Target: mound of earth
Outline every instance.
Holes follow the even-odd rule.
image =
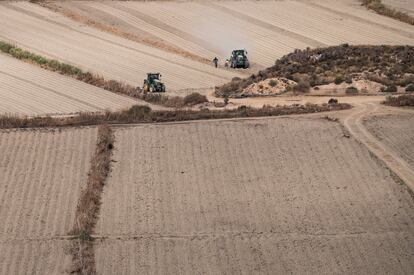
[[[249,86],[240,93],[233,96],[238,97],[262,96],[279,95],[286,92],[290,87],[297,83],[286,78],[269,78],[271,79],[266,79],[257,83],[254,83]]]
[[[332,83],[315,87],[311,92],[312,94],[323,95],[332,95],[330,94],[342,95],[346,94],[346,89],[351,87],[355,87],[358,91],[359,94],[377,94],[381,92],[381,89],[385,87],[385,86],[379,83],[365,79],[362,78],[358,79],[353,79],[351,83],[343,82],[339,84]]]
[[[300,84],[300,91],[309,91],[309,87],[321,86],[336,83],[349,82],[362,76],[364,81],[355,83],[362,89],[375,88],[381,87],[378,85],[373,85],[372,81],[384,86],[394,86],[405,87],[410,84],[414,83],[414,46],[352,46],[345,44],[345,45],[322,48],[300,50],[296,50],[276,61],[275,65],[267,69],[260,71],[256,74],[244,79],[234,78],[231,82],[216,88],[216,96],[231,97],[240,94],[254,84],[258,84],[263,81],[274,78],[286,78],[294,81]],[[363,83],[368,80],[371,82]]]

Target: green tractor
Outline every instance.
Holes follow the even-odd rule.
[[[230,59],[230,67],[233,68],[244,68],[246,69],[250,67],[249,61],[247,57],[247,51],[243,50],[233,50]]]
[[[147,79],[144,80],[143,89],[144,92],[146,93],[151,92],[149,93],[160,92],[164,92],[166,91],[165,86],[165,84],[161,82],[161,74],[159,73],[147,73]]]

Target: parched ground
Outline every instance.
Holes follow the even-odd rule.
[[[146,125],[116,129],[117,147],[111,176],[104,190],[102,208],[96,232],[96,258],[98,273],[105,274],[134,273],[139,274],[285,274],[319,274],[323,273],[346,274],[409,274],[414,272],[414,201],[403,184],[397,183],[388,170],[359,143],[352,138],[344,138],[344,129],[337,123],[322,119],[294,117],[287,118]]]
[[[85,70],[99,74],[109,79],[118,80],[141,87],[147,72],[161,72],[168,89],[175,90],[190,88],[209,88],[229,81],[235,76],[241,76],[239,73],[219,70],[210,65],[198,62],[145,45],[110,34],[71,20],[50,10],[28,2],[2,2],[0,6],[0,39],[13,43],[23,48],[67,63],[76,65]]]
[[[140,43],[98,30],[83,23],[76,22],[40,6],[26,2],[3,2],[0,6],[0,38],[41,54],[64,61],[117,80],[122,80],[134,85],[141,85],[146,72],[157,71],[162,73],[168,89],[175,91],[186,89],[204,89],[228,82],[234,77],[245,77],[250,72],[273,65],[276,59],[298,48],[317,47],[344,43],[357,44],[393,44],[414,45],[414,27],[376,14],[362,7],[357,0],[335,1],[313,0],[309,1],[129,1],[57,1],[56,4],[71,12],[113,29],[118,33],[130,34],[148,40],[147,43]],[[216,69],[211,65],[167,51],[169,46],[211,61],[215,55],[219,57],[222,65],[233,49],[245,47],[248,51],[253,67],[251,71]],[[164,51],[160,43],[166,47]]]
[[[34,65],[25,63],[11,57],[0,54],[0,83],[1,87],[0,98],[0,114],[27,115],[65,114],[90,111],[91,112],[109,110],[113,111],[129,107],[135,104],[144,104],[149,105],[146,102],[115,94],[96,87],[56,73],[45,70]]]
[[[414,44],[414,27],[376,14],[362,7],[358,0],[333,1],[329,0],[273,1],[149,1],[63,1],[57,4],[66,9],[99,22],[106,23],[122,31],[177,47],[210,60],[215,56],[219,56],[223,62],[235,48],[246,48],[253,64],[259,68],[273,65],[276,59],[298,48],[317,47],[344,43],[357,44]]]
[[[60,274],[64,272],[66,264],[70,263],[70,257],[65,256],[65,249],[68,242],[67,234],[73,228],[75,211],[81,186],[85,182],[89,168],[89,163],[96,139],[97,131],[93,127],[83,129],[20,131],[0,132],[0,197],[0,274]]]
[[[411,114],[409,113],[398,114],[376,115],[366,120],[364,124],[373,135],[385,145],[395,152],[410,165],[414,171],[414,109]]]

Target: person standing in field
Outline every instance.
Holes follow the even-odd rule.
[[[218,59],[216,56],[213,60],[213,62],[215,66],[216,69],[218,66]]]

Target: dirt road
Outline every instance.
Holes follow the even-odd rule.
[[[385,163],[391,170],[399,176],[412,191],[414,191],[414,170],[407,161],[400,157],[397,152],[394,151],[376,138],[367,130],[363,123],[363,119],[379,110],[380,106],[378,104],[372,103],[366,103],[364,104],[358,104],[354,110],[349,116],[345,118],[344,123],[345,126],[353,136],[369,148],[369,150]]]

